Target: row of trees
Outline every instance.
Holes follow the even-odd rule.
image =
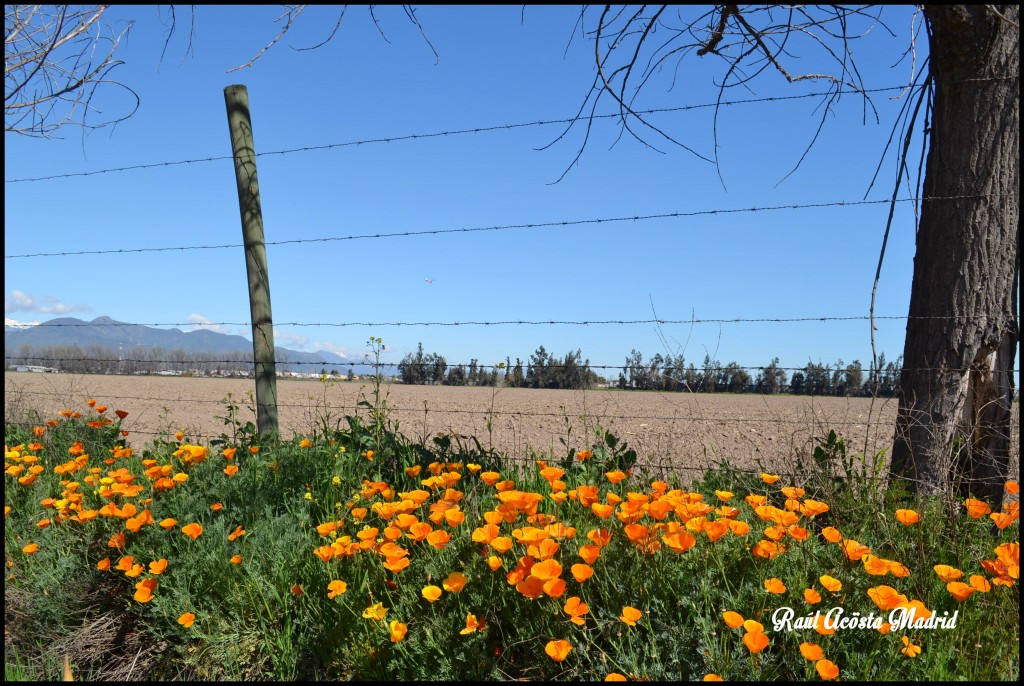
[[[239,373],[252,374],[254,367],[251,352],[236,351],[222,352],[200,352],[181,349],[166,349],[153,346],[136,346],[114,349],[99,345],[78,346],[72,345],[39,346],[21,345],[17,353],[5,352],[5,367],[32,366],[48,367],[71,373],[108,374],[155,374],[163,372],[178,372],[197,371],[207,373]]]
[[[683,355],[655,355],[645,361],[642,354],[634,349],[627,358],[615,384],[619,389],[700,392],[858,396],[874,394],[890,397],[897,394],[903,358],[887,362],[884,353],[879,358],[877,372],[864,368],[859,359],[847,364],[841,359],[834,364],[810,363],[788,375],[776,356],[767,366],[753,370],[733,362],[724,365],[707,354],[701,365],[687,364]],[[400,381],[405,384],[468,386],[504,386],[530,388],[584,389],[608,382],[591,369],[589,359],[584,359],[579,349],[560,358],[547,352],[541,345],[525,363],[517,357],[514,364],[508,356],[504,363],[491,366],[482,365],[474,358],[469,365],[448,366],[444,356],[436,353],[425,354],[421,342],[416,353],[410,353],[397,365]]]
[[[618,377],[617,386],[622,389],[701,392],[719,392],[772,394],[789,393],[804,395],[869,396],[876,392],[881,396],[891,397],[897,394],[903,358],[887,363],[884,353],[880,355],[877,370],[865,370],[859,359],[847,364],[841,359],[833,364],[809,363],[788,377],[787,370],[779,366],[779,357],[773,358],[770,364],[755,371],[732,362],[724,365],[706,354],[700,367],[686,363],[683,355],[655,355],[645,362],[641,353],[634,349],[628,357]]]
[[[467,365],[448,366],[444,356],[434,353],[425,354],[421,342],[415,354],[410,353],[398,364],[398,376],[402,383],[462,386],[506,386],[530,388],[585,389],[605,381],[590,369],[589,360],[583,359],[580,349],[568,353],[562,358],[549,354],[542,345],[532,354],[525,367],[521,359],[517,357],[514,366],[508,356],[505,362],[497,365],[483,365],[475,358]]]

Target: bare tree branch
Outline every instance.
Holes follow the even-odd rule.
[[[823,130],[825,120],[840,97],[847,92],[857,92],[865,98],[865,119],[869,106],[878,119],[878,114],[866,92],[850,43],[869,34],[878,27],[892,32],[880,19],[880,9],[821,6],[811,9],[800,6],[742,6],[720,4],[692,19],[685,17],[686,7],[669,14],[667,6],[603,6],[597,16],[595,28],[584,33],[594,39],[594,62],[597,70],[596,89],[591,88],[578,116],[599,111],[588,104],[607,94],[614,100],[619,111],[619,138],[626,131],[638,142],[655,150],[649,138],[651,132],[717,166],[717,109],[714,123],[716,152],[709,157],[699,154],[637,110],[638,95],[669,60],[677,60],[671,83],[674,88],[684,56],[692,50],[700,57],[712,55],[725,62],[725,78],[718,82],[720,103],[725,89],[739,86],[749,90],[748,83],[769,68],[793,84],[803,81],[826,81],[834,85],[822,101],[823,115],[806,149],[783,181],[799,168]],[[796,59],[789,51],[788,44],[797,37],[810,43],[836,69],[797,73],[790,70],[789,62]],[[581,12],[580,24],[586,21],[586,9]],[[654,37],[661,30],[668,38]],[[564,138],[571,126],[555,140]],[[808,58],[803,50],[799,57]],[[591,132],[588,122],[587,139]]]
[[[52,138],[64,125],[76,125],[86,129],[94,129],[124,121],[138,109],[138,96],[125,85],[107,78],[110,71],[123,63],[113,58],[122,37],[127,35],[132,23],[118,33],[102,22],[107,5],[86,8],[75,6],[5,5],[5,131],[33,137]],[[96,90],[102,84],[116,85],[128,92],[136,102],[128,114],[95,124],[89,121],[90,113],[96,111],[92,104]]]

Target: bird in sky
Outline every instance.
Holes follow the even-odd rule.
[[[426,278],[423,280],[429,284],[431,284],[433,283],[435,279],[433,278]]]

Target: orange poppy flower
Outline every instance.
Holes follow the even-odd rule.
[[[908,602],[907,598],[890,586],[882,585],[874,588],[869,588],[867,592],[869,596],[882,611],[887,611],[896,608],[899,604]]]
[[[832,662],[826,659],[821,659],[816,662],[815,667],[820,677],[824,680],[828,680],[837,679],[839,674],[839,668]]]
[[[843,551],[847,558],[852,561],[858,561],[866,554],[870,553],[871,549],[867,546],[863,545],[857,541],[852,539],[846,539],[842,545]]]
[[[970,585],[959,581],[953,581],[947,584],[947,589],[957,602],[964,603],[977,589]]]
[[[248,533],[243,529],[241,525],[238,525],[233,532],[228,535],[229,541],[232,541]]]
[[[389,633],[391,642],[396,643],[404,639],[407,633],[408,629],[407,625],[397,620],[392,620],[389,624]]]
[[[765,473],[761,473],[761,479],[767,484],[773,484],[778,481],[780,477],[777,475]]]
[[[779,544],[761,539],[754,547],[752,551],[755,556],[767,559],[773,559],[778,555],[784,552],[786,548]]]
[[[948,565],[941,564],[939,565],[935,565],[933,568],[938,577],[944,582],[950,582],[958,580],[963,577],[963,572]]]
[[[615,471],[607,472],[605,475],[608,480],[614,485],[616,485],[627,478],[627,475],[621,471],[617,470]]]
[[[111,561],[109,557],[100,560],[97,564],[97,569],[103,571],[109,570],[111,567]]]
[[[531,574],[537,578],[545,581],[560,577],[562,571],[562,567],[558,562],[553,559],[549,559],[536,563],[531,569]]]
[[[772,578],[764,581],[764,587],[769,593],[776,594],[780,594],[785,593],[787,589],[784,583],[779,578]]]
[[[177,622],[186,628],[190,628],[194,623],[196,616],[191,612],[185,612],[178,618]]]
[[[818,645],[804,641],[799,647],[800,651],[804,658],[810,661],[814,661],[823,660],[824,656],[822,649]]]
[[[723,618],[728,627],[733,629],[738,628],[743,625],[745,620],[739,613],[732,611],[725,611],[723,614]]]
[[[714,673],[709,673],[704,676],[702,680],[704,681],[713,682],[723,681],[723,678],[721,676]],[[626,680],[624,676],[622,680]]]
[[[808,588],[803,591],[804,598],[807,603],[812,605],[821,602],[822,598],[820,594],[816,590],[812,588]]]
[[[451,572],[442,583],[444,590],[455,593],[461,591],[464,587],[468,580],[464,574],[460,572]]]
[[[920,646],[913,644],[907,636],[902,636],[901,640],[904,646],[900,652],[910,658],[914,658],[922,652],[922,648]]]
[[[586,620],[582,617],[589,612],[589,606],[581,600],[578,596],[573,596],[568,599],[563,607],[563,611],[570,616],[570,621],[575,624],[580,625],[584,625]]]
[[[706,523],[703,530],[708,537],[710,541],[714,542],[718,540],[729,531],[729,525],[727,520],[715,520],[707,522]]]
[[[168,565],[167,559],[163,558],[156,561],[149,562],[149,570],[151,574],[158,575],[162,574],[166,569]]]
[[[478,619],[473,613],[467,613],[465,628],[460,631],[460,634],[466,635],[469,634],[474,633],[483,629],[485,625],[483,621]]]
[[[821,635],[826,636],[834,634],[836,631],[835,622],[830,622],[827,617],[827,616],[816,613],[814,618],[813,625],[814,630]]]
[[[639,620],[642,615],[641,611],[630,606],[625,606],[622,611],[622,613],[618,618],[629,626],[636,626],[636,621]]]
[[[428,602],[432,603],[438,600],[442,594],[441,588],[433,585],[428,585],[422,589],[421,594]]]
[[[243,558],[240,554],[236,554],[231,557],[229,561],[233,564],[238,565],[242,563],[243,562]]]
[[[426,537],[427,542],[433,547],[439,550],[443,550],[447,546],[451,539],[450,534],[446,531],[438,529],[430,532]]]
[[[203,527],[197,523],[193,522],[181,528],[182,533],[194,540],[198,538],[203,533]]]
[[[567,584],[565,580],[560,578],[555,578],[544,581],[542,589],[545,594],[553,598],[558,598],[562,596],[567,588]]]
[[[572,649],[572,645],[568,641],[562,640],[552,640],[547,643],[545,647],[545,653],[554,660],[558,662],[564,661],[569,653]]]
[[[982,575],[972,575],[969,580],[971,586],[981,592],[988,592],[991,588],[990,584]]]
[[[585,564],[573,564],[570,570],[574,578],[577,582],[582,583],[589,579],[593,576],[594,572],[593,568],[589,565]]]
[[[767,502],[767,497],[763,495],[755,494],[746,495],[744,499],[752,508],[756,508],[765,505]]]
[[[238,465],[232,464],[224,468],[223,471],[228,477],[232,477],[238,473],[239,469]]]
[[[871,575],[885,575],[891,570],[891,564],[889,561],[870,554],[865,554],[862,559],[865,571]]]
[[[614,506],[600,503],[593,503],[590,507],[594,514],[603,519],[609,518],[614,511]]]
[[[22,552],[27,555],[32,555],[36,553],[39,549],[39,545],[35,543],[30,543],[22,548]]]
[[[831,527],[826,527],[821,532],[823,537],[829,542],[834,543],[838,543],[842,538],[842,536],[838,529]]]
[[[969,498],[964,501],[968,516],[975,520],[988,514],[992,511],[990,506],[986,502],[971,498]]]
[[[215,512],[216,512],[220,511],[223,507],[223,503],[215,503],[210,505],[210,509]]]
[[[344,594],[347,590],[347,583],[340,580],[332,580],[327,586],[328,594],[328,598],[332,599],[337,596]]]
[[[800,511],[804,516],[813,518],[818,515],[828,512],[830,508],[826,503],[807,498],[800,507]]]
[[[900,523],[908,526],[916,523],[920,521],[920,516],[916,511],[908,509],[898,509],[895,513],[895,517]]]
[[[393,556],[391,557],[387,557],[383,565],[388,570],[394,573],[399,573],[411,564],[409,558],[405,556]]]
[[[135,584],[136,591],[133,597],[137,602],[146,603],[152,600],[154,592],[158,584],[158,580],[154,578],[149,578]]]
[[[299,444],[300,449],[301,448],[309,448],[313,446],[312,442],[308,439],[302,439],[302,440]]]
[[[822,575],[819,580],[824,587],[831,592],[835,593],[840,591],[842,588],[842,582],[836,578],[826,575]]]
[[[696,544],[696,538],[689,531],[681,530],[662,537],[662,541],[672,550],[676,553],[682,553],[692,547]],[[730,522],[730,524],[740,524],[743,522]]]
[[[762,632],[748,632],[743,637],[743,642],[747,647],[751,653],[756,654],[764,650],[769,645],[769,638]]]

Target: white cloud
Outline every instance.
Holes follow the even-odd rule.
[[[224,334],[231,334],[232,332],[224,326],[212,323],[210,319],[202,315],[193,313],[187,316],[185,321],[192,325],[192,331],[204,329]]]
[[[12,290],[9,297],[5,297],[5,313],[22,312],[34,312],[46,314],[67,314],[77,312],[92,312],[93,308],[85,304],[67,305],[61,302],[54,296],[46,295],[39,297],[17,290]]]
[[[5,327],[18,328],[29,328],[37,325],[41,323],[37,320],[32,322],[24,322],[8,318],[5,317]]]
[[[308,337],[294,334],[287,334],[275,328],[273,333],[275,346],[285,347],[302,351],[302,350],[309,342]]]
[[[275,328],[274,333],[275,345],[302,352],[309,352],[324,351],[333,353],[346,358],[362,358],[363,351],[339,345],[332,343],[312,340],[305,336],[294,334],[286,333]]]

